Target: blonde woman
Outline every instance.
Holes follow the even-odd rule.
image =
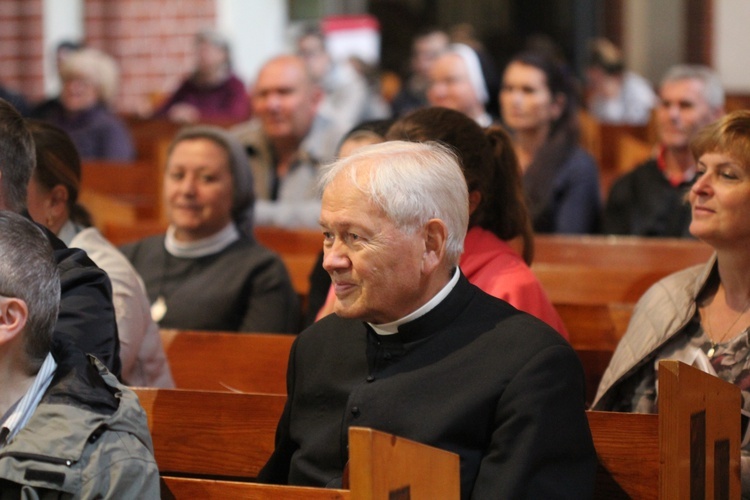
[[[126,161],[134,158],[135,153],[131,137],[124,123],[113,112],[110,107],[116,95],[119,75],[116,63],[112,57],[96,49],[84,48],[70,54],[62,61],[60,69],[62,88],[59,98],[47,101],[32,112],[32,117],[49,122],[61,128],[69,134],[83,160],[109,160]]]

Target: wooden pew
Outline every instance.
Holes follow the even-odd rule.
[[[362,436],[350,435],[350,497],[345,492],[329,491],[330,497],[318,496],[319,491],[305,493],[301,490],[217,481],[197,482],[168,476],[205,476],[214,479],[245,479],[255,477],[272,450],[275,421],[284,404],[284,396],[223,393],[156,389],[136,389],[147,414],[154,442],[156,459],[167,486],[176,499],[197,493],[206,498],[218,498],[222,492],[258,498],[317,498],[386,498],[407,483],[414,498],[458,498],[458,458],[445,451],[439,461],[429,457],[420,462],[398,446],[409,441],[372,431]],[[587,412],[599,463],[594,498],[675,498],[715,498],[739,498],[740,489],[740,388],[675,361],[662,361],[659,372],[660,407],[658,415]],[[437,473],[425,483],[437,489],[422,494],[402,475],[419,470]],[[384,467],[389,467],[402,476],[389,483],[375,477]],[[419,472],[416,477],[425,477],[429,472]],[[450,472],[435,472],[445,466]],[[454,496],[446,496],[446,491],[455,491]],[[423,451],[431,448],[418,445]]]
[[[538,235],[535,239],[535,258],[532,269],[544,287],[553,303],[584,304],[635,303],[650,286],[667,275],[690,266],[706,262],[712,254],[712,249],[704,243],[692,240],[661,238],[644,238],[628,236],[584,236]]]
[[[627,329],[634,306],[634,303],[614,303],[592,304],[568,303],[552,303],[569,331],[571,345],[577,349],[583,349],[614,350]]]
[[[112,221],[106,222],[101,230],[103,235],[116,246],[119,246],[146,238],[152,236],[165,233],[168,226],[167,222],[155,219],[140,220],[135,224],[131,224]]]
[[[688,498],[740,498],[740,417],[741,397],[738,387],[677,361],[661,361],[659,371],[659,415],[588,412],[588,417],[599,461],[595,498],[683,499]]]
[[[286,394],[286,372],[290,348],[296,336],[285,334],[207,332],[172,330],[163,329],[160,333],[165,351],[176,387],[182,389],[244,392],[249,393]]]
[[[220,500],[231,499],[273,500],[348,500],[352,498],[350,490],[323,488],[284,486],[232,481],[226,481],[163,476],[161,487],[161,496],[162,500],[183,499]]]
[[[161,183],[160,174],[154,165],[144,161],[125,162],[111,161],[97,161],[87,160],[82,163],[80,198],[83,205],[90,209],[97,225],[101,228],[108,222],[119,222],[125,224],[135,224],[131,218],[122,219],[115,214],[109,213],[107,201],[114,207],[129,206],[136,220],[148,219],[158,217],[161,212]]]
[[[710,246],[698,240],[671,238],[651,238],[631,236],[584,235],[565,235],[539,234],[534,237],[535,249],[534,264],[577,265],[585,265],[590,267],[619,268],[649,268],[672,272],[706,262],[714,251]]]
[[[634,305],[630,303],[626,304],[615,303],[605,304],[553,304],[567,327],[570,342],[576,351],[582,363],[586,380],[586,404],[593,402],[600,380],[619,341],[626,331]]]
[[[155,456],[163,481],[163,498],[321,498],[386,499],[392,494],[411,494],[415,498],[433,498],[458,499],[460,494],[459,458],[455,454],[371,429],[351,427],[349,431],[349,442],[348,491],[261,485],[245,482],[255,478],[273,450],[275,428],[285,402],[285,396],[142,388],[135,388],[146,413],[154,445]]]
[[[139,399],[146,412],[153,441],[156,461],[162,475],[178,475],[219,479],[254,479],[273,451],[275,430],[286,400],[286,395],[256,394],[170,389],[136,388]]]
[[[650,157],[653,151],[652,145],[656,142],[654,123],[642,126],[603,124],[585,110],[580,110],[579,115],[580,134],[579,143],[582,148],[591,154],[599,168],[601,194],[603,199],[607,197],[612,183],[621,175]]]
[[[279,254],[285,264],[290,275],[293,287],[298,294],[304,307],[309,291],[309,277],[323,247],[323,237],[320,230],[298,229],[293,230],[266,226],[255,226],[254,233],[257,241],[263,245]]]
[[[648,289],[652,285],[672,272],[663,269],[607,268],[600,268],[584,265],[563,265],[533,264],[532,269],[547,293],[553,304],[570,304],[599,305],[611,303],[635,303]]]
[[[323,248],[323,236],[320,230],[301,229],[295,230],[281,228],[269,226],[255,226],[253,231],[258,242],[270,249],[280,254],[294,254],[315,255],[316,257]]]
[[[448,500],[458,499],[460,495],[459,459],[457,455],[382,432],[366,428],[350,427],[349,432],[350,458],[348,468],[349,483],[346,489],[332,489],[267,485],[222,481],[211,481],[170,477],[163,477],[164,488],[161,498],[199,498],[316,499],[386,500],[403,498],[426,499],[438,498]]]

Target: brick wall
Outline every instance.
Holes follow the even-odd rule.
[[[24,95],[32,99],[39,99],[44,95],[43,66],[44,51],[43,43],[42,0],[0,0],[0,84],[17,91],[23,91]]]
[[[216,0],[85,0],[84,7],[85,16],[84,27],[86,44],[103,50],[116,58],[121,70],[120,95],[116,105],[117,111],[124,113],[136,113],[145,109],[155,95],[163,95],[173,90],[190,70],[193,64],[193,36],[198,31],[216,24]]]

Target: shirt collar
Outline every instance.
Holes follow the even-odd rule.
[[[377,324],[368,323],[375,332],[380,335],[391,335],[398,332],[398,327],[404,324],[412,321],[426,314],[442,302],[453,289],[459,280],[460,273],[455,267],[452,278],[449,281],[432,299],[416,310],[400,319],[384,324]]]
[[[32,384],[25,394],[6,415],[0,429],[0,448],[9,442],[24,427],[35,411],[43,395],[49,387],[56,371],[57,365],[51,353],[48,353],[43,363]]]
[[[218,253],[240,238],[240,235],[233,221],[217,233],[201,240],[186,242],[177,241],[174,236],[175,232],[174,226],[170,225],[167,230],[164,245],[168,253],[176,257],[189,258],[197,258]]]
[[[660,145],[656,160],[657,166],[667,180],[673,187],[677,187],[685,183],[691,183],[695,176],[696,170],[695,166],[691,167],[681,175],[675,176],[669,176],[666,172],[666,148],[662,145]]]

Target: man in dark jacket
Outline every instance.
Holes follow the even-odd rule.
[[[662,80],[659,91],[659,101],[656,107],[656,122],[659,139],[659,149],[656,157],[645,162],[617,180],[610,190],[604,212],[603,227],[605,233],[657,237],[690,237],[691,210],[684,197],[695,179],[696,167],[690,148],[690,141],[698,131],[721,116],[724,111],[724,92],[719,79],[714,71],[706,67],[695,65],[678,65],[669,69]]]
[[[94,355],[113,373],[119,377],[121,370],[118,339],[110,281],[106,273],[97,267],[81,249],[69,249],[49,231],[44,231],[53,248],[61,278],[61,301],[55,336],[71,340],[83,351]],[[35,163],[35,151],[32,137],[19,113],[6,101],[0,99],[0,209],[21,213],[25,212],[27,187],[32,175]]]
[[[275,451],[260,474],[262,481],[300,485],[339,486],[348,456],[347,430],[351,426],[370,427],[457,453],[461,461],[461,498],[591,498],[596,460],[584,405],[584,382],[582,366],[571,346],[550,326],[471,285],[457,266],[468,224],[469,210],[468,189],[455,157],[442,146],[394,141],[365,148],[323,170],[323,194],[320,221],[324,236],[324,266],[332,278],[336,296],[335,312],[298,335],[289,358],[287,403],[278,427]]]
[[[118,383],[96,358],[86,356],[65,339],[52,339],[60,298],[60,279],[51,246],[42,231],[25,217],[8,211],[0,211],[0,361],[0,489],[2,498],[158,498],[159,479],[145,414],[133,392]]]

